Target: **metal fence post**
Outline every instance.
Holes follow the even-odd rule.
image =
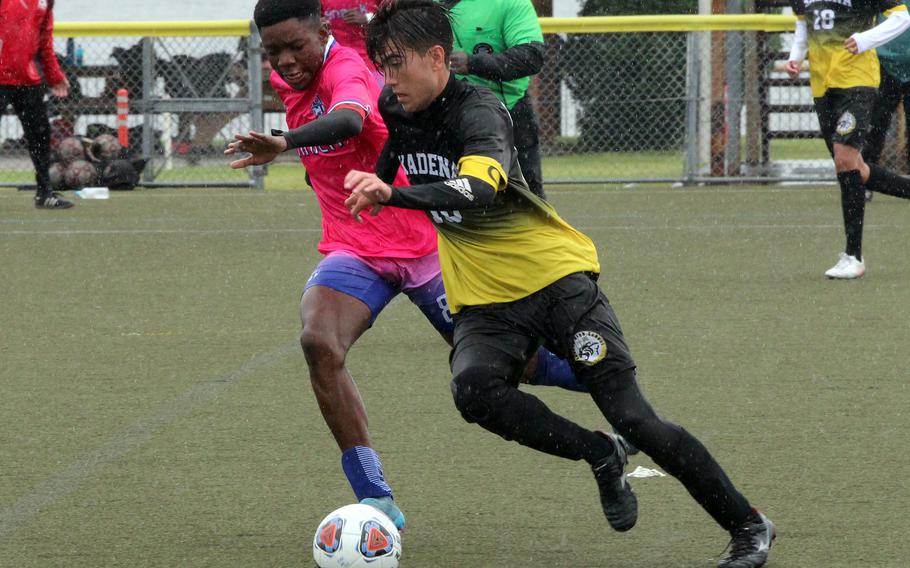
[[[698,174],[698,151],[699,147],[698,134],[699,88],[699,68],[698,45],[696,32],[686,32],[686,119],[685,142],[686,149],[684,171],[684,183],[688,185],[694,183],[694,179]]]
[[[711,32],[707,31],[691,32],[696,36],[695,49],[698,60],[698,125],[697,146],[697,159],[696,166],[699,177],[710,174],[711,146],[711,82],[712,78],[711,59]]]
[[[250,102],[249,111],[252,131],[262,132],[264,128],[263,105],[262,101],[263,93],[262,54],[261,39],[255,24],[251,19],[249,40],[247,44],[247,55],[249,90],[248,88]],[[250,169],[250,179],[251,187],[258,189],[264,189],[264,178],[267,173],[267,167],[255,166]]]
[[[740,150],[741,138],[741,121],[743,98],[743,31],[732,31],[726,33],[726,49],[725,74],[727,82],[726,121],[728,134],[725,151],[726,161],[723,175],[735,177],[741,175],[741,154]],[[731,14],[737,14],[742,12],[739,0],[727,0],[726,13]]]
[[[155,178],[154,155],[154,116],[152,106],[152,99],[156,80],[154,54],[154,38],[145,36],[141,39],[142,49],[142,94],[141,107],[143,115],[142,142],[142,156],[149,161],[143,173],[143,182],[153,182]]]
[[[741,173],[740,160],[741,127],[740,123],[743,99],[742,50],[742,32],[727,32],[726,68],[727,88],[726,120],[728,137],[727,137],[725,153],[726,159],[724,175],[737,177]]]

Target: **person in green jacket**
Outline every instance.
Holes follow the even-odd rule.
[[[894,113],[899,103],[903,100],[907,137],[906,167],[910,170],[910,31],[906,31],[895,39],[877,49],[881,72],[881,81],[878,94],[873,108],[870,131],[864,151],[864,157],[867,163],[879,163],[887,133]],[[872,196],[867,193],[867,200]],[[910,6],[906,0],[905,5]]]
[[[454,37],[454,50],[451,56],[451,69],[459,78],[489,88],[509,110],[513,124],[514,140],[522,173],[532,191],[541,197],[545,197],[542,180],[537,118],[527,92],[531,77],[540,71],[546,59],[542,32],[535,9],[530,0],[443,0],[442,4],[450,11]]]

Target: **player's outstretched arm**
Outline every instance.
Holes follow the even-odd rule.
[[[362,131],[364,123],[364,115],[357,111],[349,108],[338,108],[311,122],[287,132],[283,133],[289,149],[311,146],[321,146],[338,143],[358,135]]]
[[[227,156],[239,153],[249,153],[250,156],[231,162],[231,167],[236,169],[269,163],[286,150],[306,146],[322,146],[337,143],[359,134],[363,127],[363,117],[356,111],[344,108],[333,111],[318,119],[287,132],[273,135],[251,132],[247,135],[235,134],[235,139],[224,152]]]
[[[905,5],[899,2],[893,2],[898,4],[884,12],[886,19],[876,26],[864,32],[854,34],[844,42],[844,47],[850,52],[855,55],[880,47],[899,36],[910,27],[910,16]]]
[[[403,208],[425,210],[454,210],[480,208],[490,205],[494,199],[496,191],[494,186],[476,177],[469,175],[461,175],[456,178],[401,188],[391,187],[390,197],[382,204]]]
[[[351,194],[345,203],[354,218],[359,220],[359,213],[372,206],[374,215],[378,213],[378,206],[386,205],[403,208],[425,210],[446,210],[480,208],[491,204],[495,198],[496,188],[502,182],[491,183],[473,175],[463,174],[455,178],[401,188],[389,185],[374,174],[352,170],[347,175],[345,181],[345,189],[350,190]]]
[[[286,140],[281,136],[269,135],[251,130],[247,135],[235,134],[234,139],[224,151],[224,155],[233,155],[239,153],[249,153],[249,156],[230,162],[230,168],[237,169],[258,165],[263,165],[270,162],[287,149]]]

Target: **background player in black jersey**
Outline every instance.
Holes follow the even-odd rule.
[[[411,187],[393,187],[372,173],[350,171],[344,185],[352,192],[346,203],[354,216],[384,206],[426,210],[439,234],[440,265],[456,329],[451,360],[453,401],[464,418],[506,439],[554,456],[589,462],[597,482],[602,508],[613,529],[631,530],[637,519],[637,499],[625,479],[626,449],[615,435],[590,431],[551,411],[542,401],[515,388],[524,363],[541,343],[568,359],[606,419],[622,434],[682,483],[699,504],[733,537],[730,553],[717,564],[723,568],[752,568],[764,565],[774,536],[774,525],[742,496],[704,446],[684,429],[660,418],[640,392],[633,361],[612,307],[596,283],[600,267],[593,242],[559,217],[554,208],[529,190],[521,174],[506,108],[485,88],[455,80],[448,69],[453,37],[445,9],[431,0],[392,0],[382,5],[367,28],[367,51],[385,72],[386,84],[378,104],[390,134],[377,171],[391,183],[391,175],[401,163],[410,177]]]
[[[898,36],[910,26],[910,16],[900,0],[790,0],[797,17],[795,37],[787,65],[789,75],[796,79],[802,61],[808,52],[810,68],[810,83],[823,137],[833,157],[841,190],[842,211],[846,236],[846,246],[837,263],[824,274],[832,279],[850,279],[862,277],[866,269],[862,251],[862,236],[866,189],[904,198],[910,198],[910,181],[876,165],[866,165],[861,153],[870,127],[870,117],[880,79],[879,63],[874,48],[884,44]],[[884,22],[869,30],[880,11],[888,17]]]

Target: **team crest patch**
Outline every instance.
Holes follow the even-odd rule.
[[[325,106],[321,98],[317,95],[314,99],[311,105],[311,109],[313,113],[317,118],[323,116],[325,113]]]
[[[836,134],[843,136],[850,134],[856,129],[856,118],[851,112],[847,111],[842,114],[837,123],[836,130]]]
[[[582,331],[575,334],[573,340],[573,344],[574,360],[590,366],[597,364],[604,359],[607,353],[607,346],[606,342],[599,334],[588,331]]]

